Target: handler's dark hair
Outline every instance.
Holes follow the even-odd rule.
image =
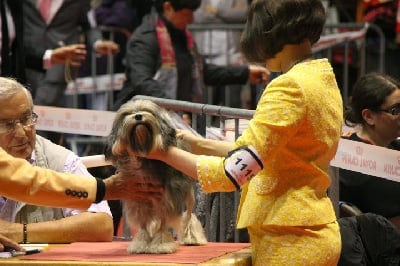
[[[400,81],[396,79],[385,74],[380,73],[376,72],[372,72],[362,76],[357,80],[352,89],[352,93],[350,102],[346,108],[344,115],[345,124],[348,126],[353,126],[357,124],[366,124],[362,116],[362,110],[367,109],[374,111],[378,111],[388,96],[392,94],[396,89],[400,89]]]
[[[163,4],[166,2],[170,2],[172,6],[175,10],[176,11],[183,9],[189,9],[194,11],[195,10],[199,8],[201,4],[201,0],[155,0],[154,3],[154,5],[158,13],[161,14],[163,13]]]
[[[326,19],[325,14],[325,10],[320,0],[254,0],[250,6],[244,31],[242,35],[240,44],[242,52],[249,62],[260,63],[265,63],[266,59],[273,58],[276,54],[282,50],[284,45],[291,44],[299,44],[308,38],[312,44],[318,41],[322,32]]]

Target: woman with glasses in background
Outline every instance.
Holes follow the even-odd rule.
[[[400,150],[400,113],[400,81],[381,73],[370,73],[361,77],[355,84],[353,88],[351,102],[345,111],[345,121],[346,125],[352,127],[357,126],[356,132],[346,133],[343,138],[389,148],[389,149]],[[364,214],[368,212],[378,214],[387,218],[400,229],[400,183],[348,170],[340,169],[340,200],[346,202],[353,204],[360,209]]]

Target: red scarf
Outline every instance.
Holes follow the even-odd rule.
[[[164,23],[160,17],[158,16],[156,28],[157,37],[160,48],[161,60],[162,64],[155,77],[155,78],[166,84],[167,96],[172,99],[176,99],[177,91],[177,75],[175,54],[169,33]],[[189,30],[185,28],[185,32],[187,40],[187,46],[194,59],[194,63],[192,67],[192,76],[193,80],[192,95],[192,102],[201,102],[203,97],[204,87],[203,76],[203,61],[195,46],[193,37]]]

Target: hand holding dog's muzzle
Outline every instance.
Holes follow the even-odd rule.
[[[112,199],[135,200],[141,200],[146,201],[150,196],[153,197],[162,198],[164,191],[162,184],[156,180],[145,180],[138,178],[132,178],[132,176],[124,176],[118,173],[104,180],[106,187],[106,192],[105,199],[109,200]]]
[[[148,159],[157,160],[161,160],[165,155],[166,157],[167,152],[159,149],[157,147],[153,147],[147,154],[143,153],[132,150],[128,145],[127,150],[127,151],[130,157],[140,157]]]

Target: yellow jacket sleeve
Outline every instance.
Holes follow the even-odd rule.
[[[0,148],[0,194],[8,198],[33,204],[39,205],[59,207],[68,207],[73,208],[86,209],[94,202],[96,197],[97,183],[96,178],[83,178],[70,174],[64,173],[60,173],[47,169],[35,167],[25,160],[13,157]]]

